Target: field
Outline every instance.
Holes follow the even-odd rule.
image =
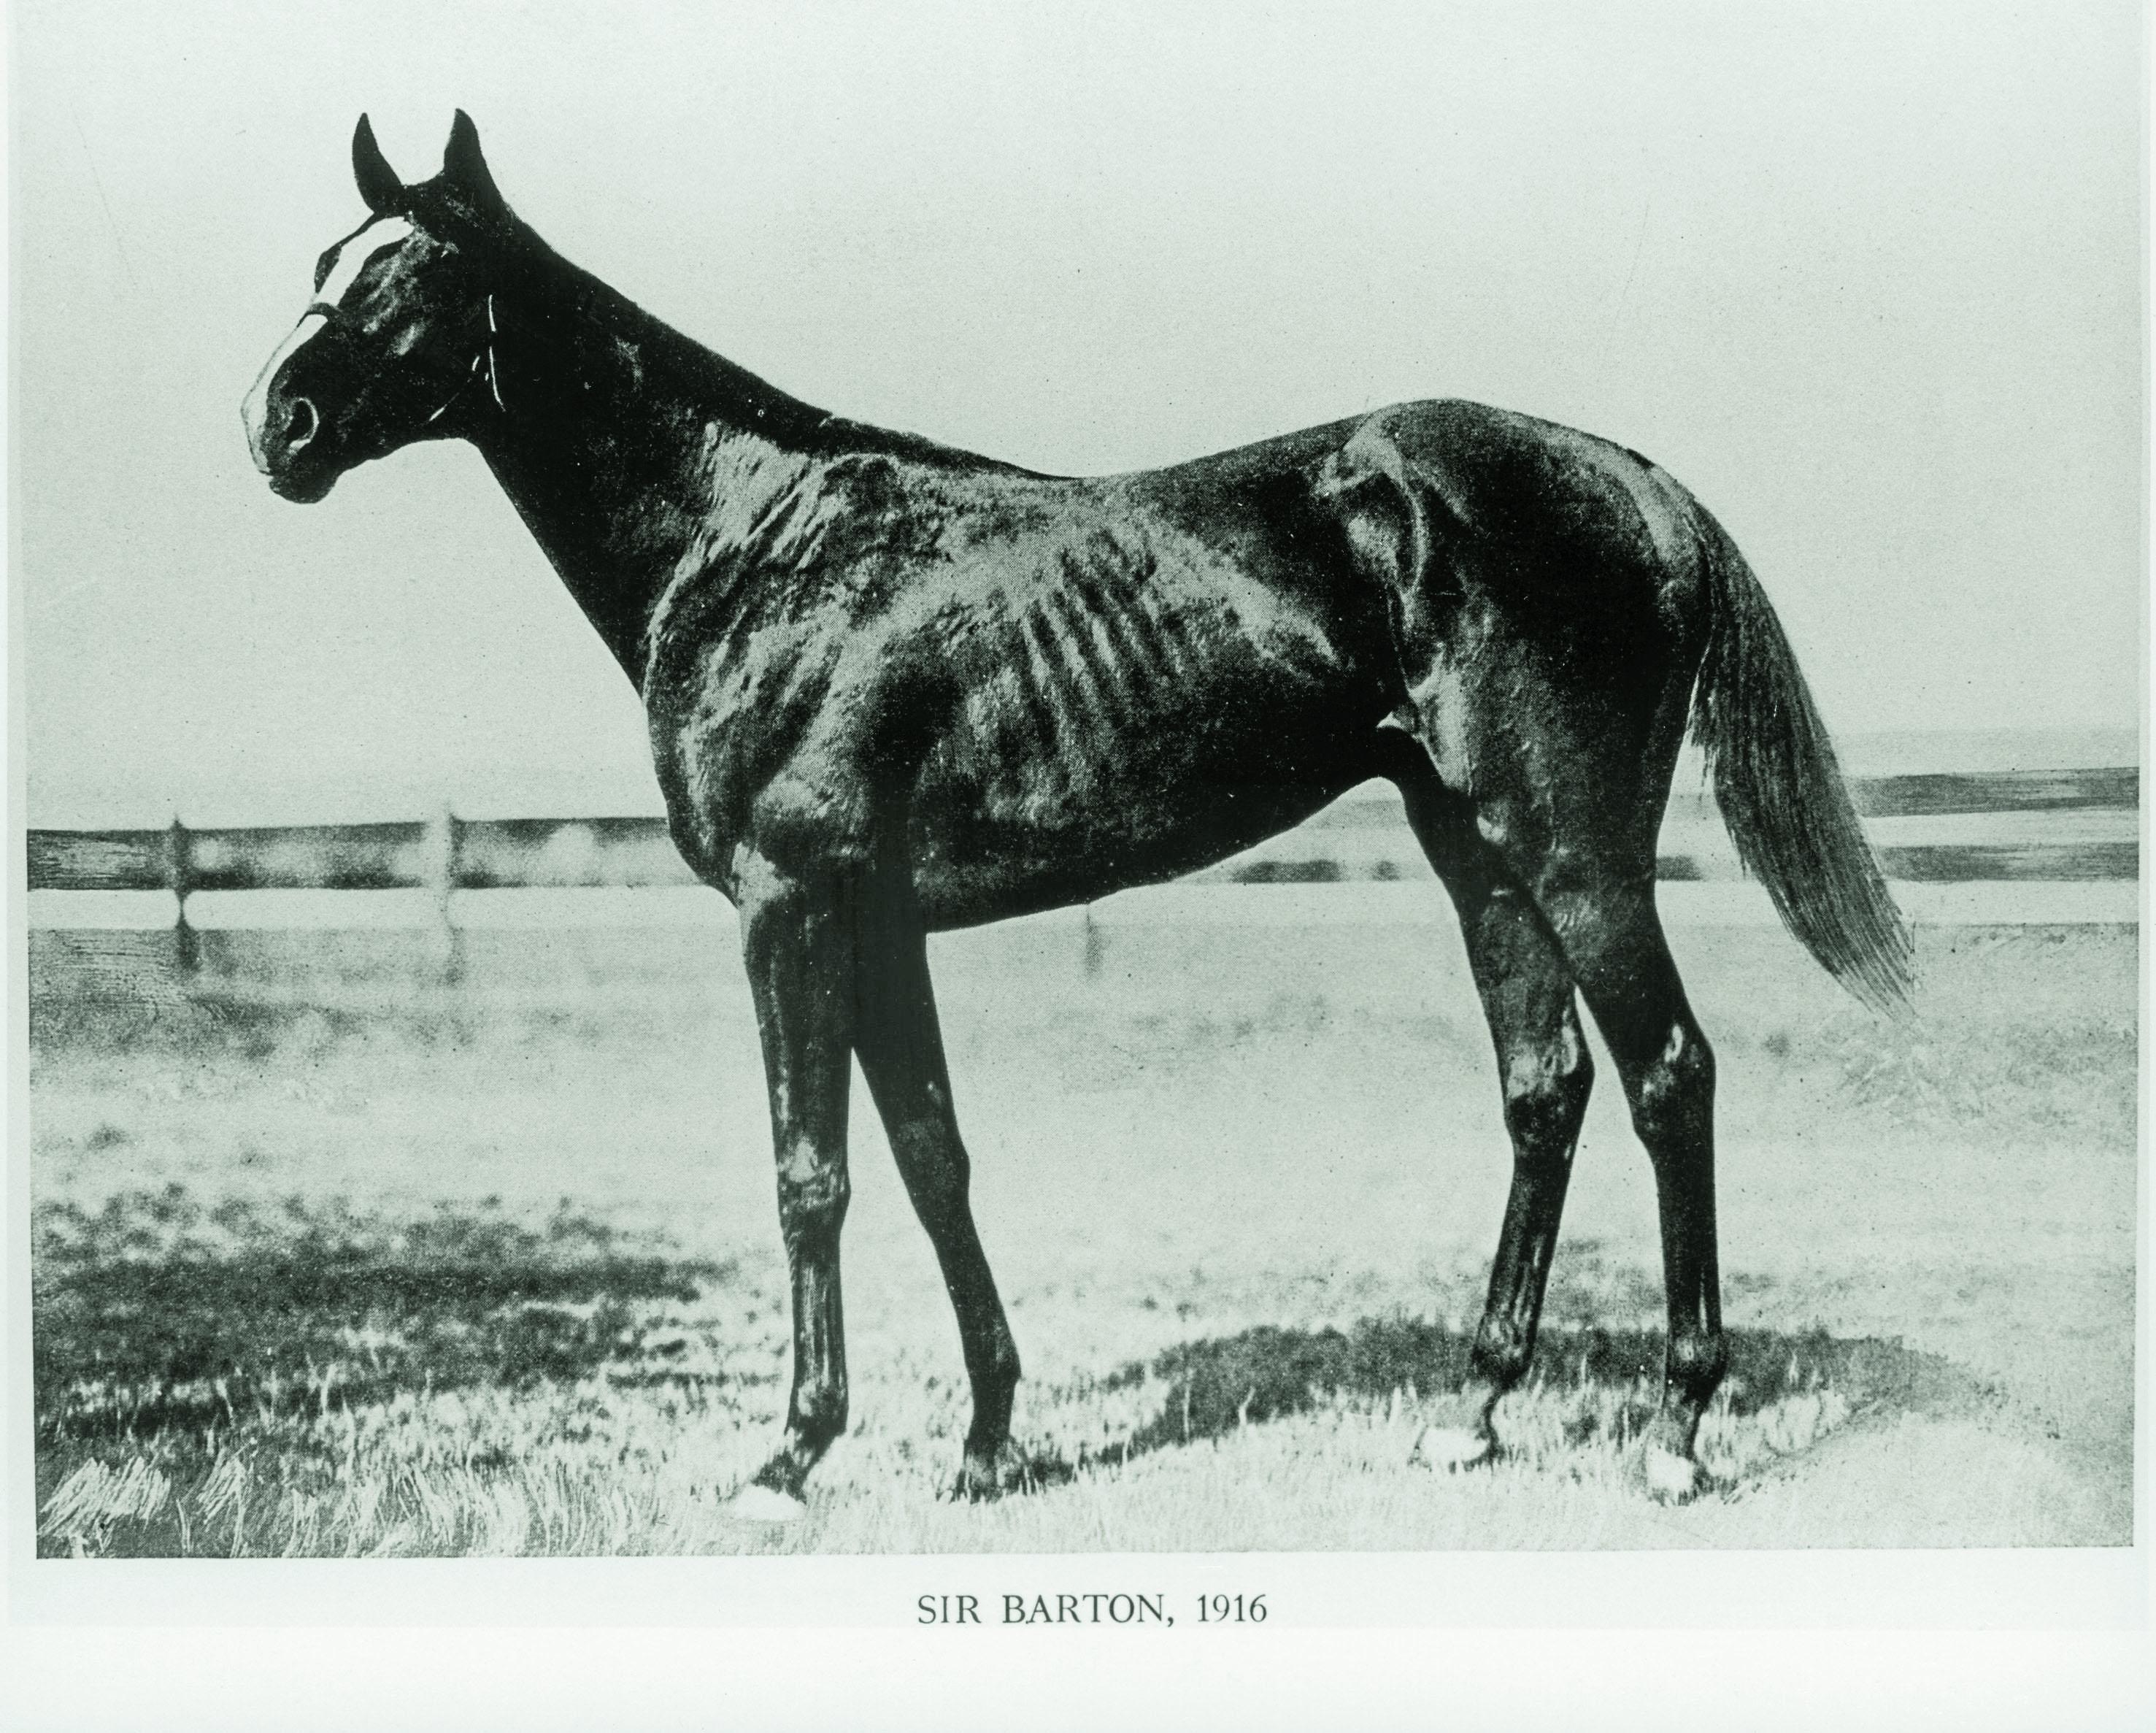
[[[1507,1456],[1491,1470],[1449,1478],[1408,1461],[1425,1403],[1459,1380],[1508,1175],[1492,1065],[1458,945],[1428,886],[1199,890],[937,941],[939,984],[982,1227],[1027,1365],[1017,1421],[1038,1484],[989,1505],[945,1500],[968,1407],[954,1331],[932,1260],[858,1088],[845,1268],[854,1424],[812,1481],[810,1519],[785,1531],[733,1525],[720,1505],[767,1446],[787,1390],[784,1291],[754,1031],[728,928],[639,925],[468,932],[460,979],[444,982],[422,936],[398,932],[206,932],[196,981],[171,978],[156,933],[34,933],[32,1033],[39,1547],[49,1554],[1072,1550],[2126,1544],[2131,1537],[2138,944],[2129,926],[1937,927],[1921,933],[1919,1016],[1887,1025],[1851,1005],[1774,928],[1676,923],[1672,939],[1719,1056],[1722,1264],[1735,1367],[1702,1436],[1715,1489],[1679,1509],[1656,1505],[1632,1481],[1626,1445],[1652,1400],[1661,1343],[1651,1180],[1605,1062],[1583,1144],[1534,1380],[1498,1411]]]

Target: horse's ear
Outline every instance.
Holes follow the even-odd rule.
[[[490,216],[503,213],[506,208],[484,158],[477,129],[469,115],[460,108],[456,110],[444,157],[443,172],[444,179],[462,193],[475,209]]]
[[[361,115],[352,140],[352,162],[358,190],[369,209],[377,215],[402,214],[406,201],[403,183],[381,152],[367,115]]]

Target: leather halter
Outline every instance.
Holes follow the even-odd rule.
[[[489,291],[486,300],[487,333],[485,345],[475,353],[466,375],[447,399],[429,415],[426,424],[431,425],[440,419],[459,400],[484,368],[490,391],[498,409],[506,414],[506,407],[500,390],[495,341],[498,332],[492,291]]]

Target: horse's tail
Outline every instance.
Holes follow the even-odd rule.
[[[1707,639],[1693,698],[1691,732],[1707,753],[1721,811],[1744,865],[1763,883],[1784,923],[1825,969],[1860,1000],[1883,1011],[1906,1006],[1912,982],[1912,938],[1856,813],[1831,744],[1786,636],[1757,578],[1721,526],[1699,507],[1712,611]]]

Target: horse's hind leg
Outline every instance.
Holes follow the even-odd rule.
[[[1414,1455],[1434,1466],[1463,1468],[1486,1460],[1496,1449],[1491,1411],[1529,1367],[1576,1144],[1593,1082],[1593,1068],[1575,1009],[1573,980],[1564,955],[1533,906],[1476,830],[1471,803],[1443,786],[1418,747],[1397,775],[1411,826],[1454,901],[1496,1052],[1514,1160],[1510,1194],[1466,1385],[1419,1440]]]
[[[1714,1057],[1689,1005],[1655,908],[1654,840],[1683,712],[1668,702],[1638,753],[1596,749],[1580,738],[1553,741],[1531,778],[1519,761],[1491,776],[1502,791],[1477,797],[1477,826],[1524,887],[1562,949],[1619,1070],[1635,1129],[1648,1153],[1656,1181],[1667,1306],[1668,1333],[1662,1404],[1645,1442],[1644,1465],[1650,1485],[1660,1496],[1689,1497],[1703,1479],[1693,1452],[1698,1423],[1725,1370],[1727,1353],[1720,1314],[1713,1169]]]
[[[1579,893],[1552,887],[1546,905],[1562,924],[1584,996],[1617,1065],[1636,1133],[1647,1150],[1656,1180],[1668,1320],[1662,1405],[1648,1435],[1644,1464],[1650,1486],[1662,1496],[1688,1497],[1703,1478],[1693,1451],[1699,1420],[1726,1370],[1727,1350],[1720,1313],[1713,1151],[1714,1057],[1688,1005],[1655,909],[1651,886],[1629,885]]]

